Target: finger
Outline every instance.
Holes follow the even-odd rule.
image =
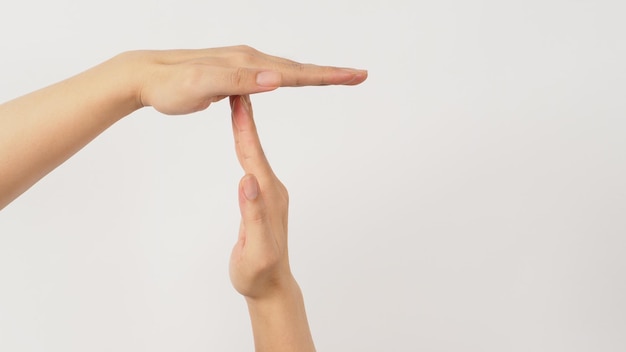
[[[239,186],[239,203],[242,220],[241,229],[244,233],[240,235],[240,241],[243,236],[246,245],[258,245],[264,242],[258,240],[265,240],[264,236],[271,236],[269,213],[263,197],[261,191],[259,184],[254,175],[250,174],[246,174],[241,180]]]
[[[262,148],[253,117],[252,109],[248,94],[243,96],[235,96],[230,98],[232,114],[232,122],[236,153],[239,161],[245,172],[257,175],[262,178],[273,176],[273,172]]]
[[[367,77],[367,71],[350,68],[304,64],[288,59],[263,53],[253,48],[245,46],[231,47],[230,49],[235,51],[236,55],[231,59],[246,67],[252,67],[272,70],[281,73],[282,77],[281,86],[308,86],[331,85],[354,85],[362,83]]]
[[[275,57],[270,57],[271,64],[268,68],[281,73],[282,77],[281,84],[282,87],[318,86],[329,85],[356,85],[361,83],[367,79],[368,72],[364,70],[327,66],[322,66],[311,64],[304,64],[289,60],[280,59]]]
[[[202,86],[208,91],[204,94],[208,96],[219,95],[241,95],[265,92],[281,87],[321,86],[328,85],[356,85],[362,83],[368,75],[367,71],[309,64],[270,62],[258,63],[255,67],[238,67],[218,66],[203,64],[206,68],[202,82]]]
[[[293,86],[346,85],[354,85],[362,83],[369,76],[367,71],[350,68],[305,64],[277,56],[268,55],[248,46],[237,46],[212,49],[189,51],[180,51],[184,57],[190,58],[190,55],[198,55],[194,59],[212,66],[218,61],[223,68],[230,67],[229,72],[222,72],[227,76],[222,79],[240,81],[240,80],[253,81],[249,79],[242,79],[249,75],[245,71],[250,69],[252,74],[258,74],[269,71],[274,73],[273,78],[269,73],[256,76],[258,86],[255,90],[251,90],[254,86],[244,90],[224,92],[225,95],[239,95],[248,94],[270,90],[280,86]],[[281,76],[278,82],[278,75]]]

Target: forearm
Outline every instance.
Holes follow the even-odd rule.
[[[0,106],[0,210],[6,205],[53,169],[79,150],[99,134],[124,116],[143,106],[150,106],[163,113],[173,115],[188,114],[206,109],[210,104],[226,97],[271,91],[281,86],[295,86],[336,84],[357,85],[367,78],[367,71],[325,66],[305,65],[281,58],[267,55],[247,46],[191,50],[139,51],[125,53],[72,78],[6,103]]]
[[[0,105],[0,210],[5,206],[56,167],[62,163],[115,122],[141,106],[136,97],[132,67],[127,61],[127,56],[120,55],[74,77]]]
[[[294,279],[289,285],[276,294],[264,299],[246,299],[252,324],[256,352],[262,352],[295,352],[304,352],[315,351],[314,345],[307,319],[302,292]]]

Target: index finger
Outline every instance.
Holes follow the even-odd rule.
[[[282,74],[281,86],[308,86],[331,85],[356,85],[361,83],[366,80],[369,73],[365,70],[350,68],[318,65],[298,62],[281,57],[267,54],[247,46],[240,46],[233,49],[240,52],[246,58],[247,64],[251,64],[257,68],[270,69]]]
[[[358,85],[367,79],[368,75],[367,71],[357,69],[301,63],[294,61],[264,54],[269,65],[268,68],[281,73],[281,86],[285,87],[288,86],[292,87],[309,86],[338,85]]]
[[[253,119],[251,103],[248,95],[231,96],[230,99],[232,114],[232,121],[236,152],[240,164],[246,173],[253,174],[261,179],[267,176],[273,176],[274,174],[262,148],[255,124]]]

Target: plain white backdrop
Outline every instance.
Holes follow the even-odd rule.
[[[274,169],[291,191],[290,241],[293,270],[304,292],[312,330],[319,351],[626,351],[626,53],[623,1],[399,1],[210,1],[188,0],[130,1],[58,1],[4,1],[0,7],[0,101],[5,101],[73,75],[120,52],[135,49],[196,48],[246,44],[265,52],[305,62],[366,68],[371,76],[362,86],[291,88],[252,97],[262,140]],[[237,184],[242,174],[233,152],[228,103],[222,102],[191,116],[167,117],[147,108],[122,120],[0,212],[0,351],[248,351],[254,349],[244,302],[229,285],[227,264],[238,229]]]

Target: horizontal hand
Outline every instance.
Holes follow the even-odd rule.
[[[130,52],[127,56],[138,63],[137,69],[144,72],[138,90],[138,99],[142,106],[152,106],[157,110],[166,114],[184,114],[205,109],[212,103],[229,96],[250,94],[269,91],[283,86],[358,85],[367,78],[367,72],[362,70],[305,64],[266,54],[247,46],[235,46],[218,48],[193,50],[143,51]]]

